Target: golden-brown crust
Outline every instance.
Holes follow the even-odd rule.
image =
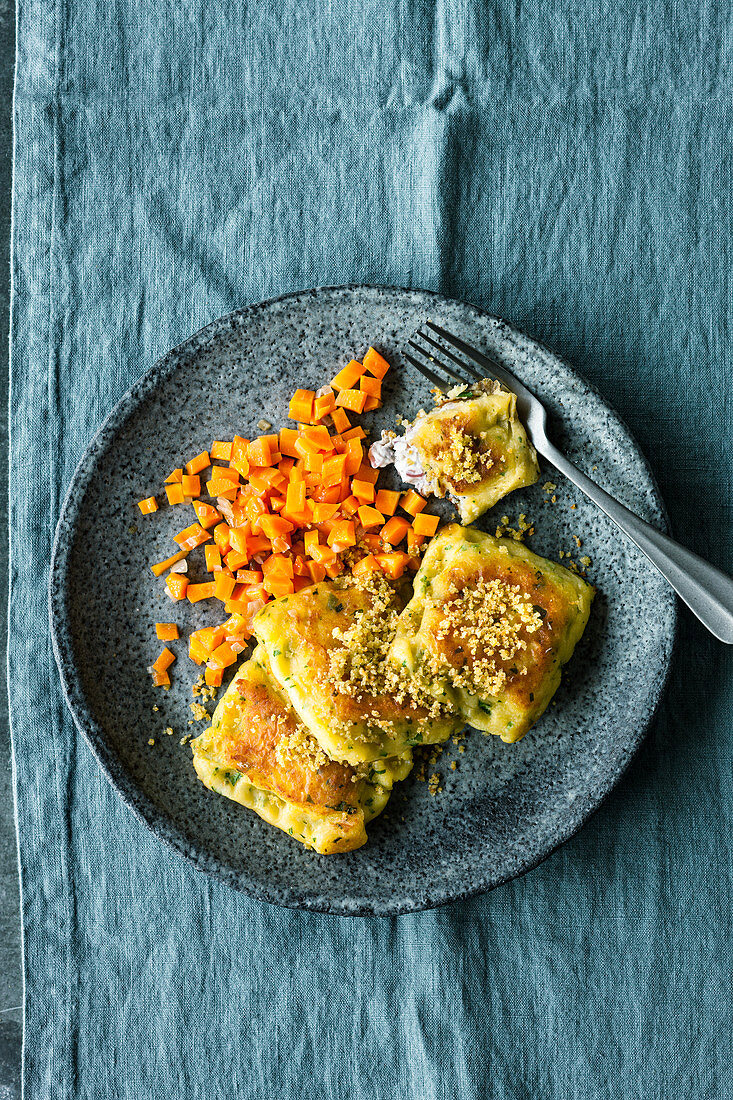
[[[435,604],[431,616],[440,614],[440,606],[453,599],[469,585],[473,587],[480,581],[497,581],[518,587],[537,612],[541,621],[540,629],[529,629],[526,624],[518,624],[519,651],[505,660],[494,651],[479,647],[471,659],[472,664],[488,657],[506,674],[503,693],[514,698],[519,705],[527,706],[553,664],[557,637],[562,635],[568,619],[567,604],[562,592],[546,576],[539,574],[527,563],[515,560],[485,562],[479,571],[474,567],[464,569],[454,564],[442,577],[443,599]],[[439,637],[428,633],[430,648],[441,655],[454,669],[463,668],[468,660],[462,632],[450,629]]]
[[[358,802],[353,768],[331,761],[316,763],[315,754],[304,755],[292,751],[294,741],[300,745],[303,734],[303,728],[293,711],[283,703],[267,685],[240,678],[237,683],[237,696],[228,700],[227,717],[223,720],[219,749],[223,759],[248,776],[258,786],[293,801],[331,807],[343,803],[356,806]]]

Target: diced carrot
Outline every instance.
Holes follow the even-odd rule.
[[[307,565],[305,557],[299,553],[293,556],[293,568],[295,576],[303,577],[308,575]]]
[[[154,495],[138,502],[138,506],[142,514],[152,514],[158,510],[158,504]]]
[[[312,494],[314,500],[318,502],[327,503],[338,503],[341,498],[341,487],[340,482],[332,485],[323,485],[319,488],[314,490]]]
[[[235,579],[222,572],[218,572],[214,584],[214,590],[213,595],[223,602],[226,602],[231,596],[235,586]]]
[[[186,593],[186,597],[191,603],[195,603],[205,599],[211,598],[215,595],[216,581],[201,583],[189,584]]]
[[[379,534],[373,531],[365,531],[361,538],[361,544],[370,552],[375,554],[384,552],[384,546]]]
[[[231,461],[233,442],[219,441],[213,441],[210,451],[210,456],[212,460],[223,461]]]
[[[359,388],[369,396],[377,399],[381,398],[381,379],[370,377],[364,374],[359,381]]]
[[[351,424],[346,411],[342,408],[336,407],[331,414],[333,423],[338,433],[342,433],[350,428]]]
[[[384,515],[376,509],[368,505],[362,505],[358,510],[358,516],[361,523],[364,528],[373,527],[384,523]]]
[[[249,548],[245,553],[232,549],[228,552],[224,559],[229,570],[234,573],[240,568],[244,566],[249,562],[250,558]]]
[[[310,557],[314,557],[314,550],[317,554],[317,550],[319,545],[319,535],[317,530],[308,530],[304,536],[304,550],[306,555]]]
[[[327,428],[322,425],[305,427],[302,432],[302,438],[306,439],[314,445],[319,451],[328,451],[332,449],[332,438]]]
[[[205,530],[199,523],[194,523],[174,537],[174,541],[183,549],[192,549],[200,545],[209,540],[212,536],[210,532]]]
[[[235,435],[232,445],[230,460],[231,463],[247,459],[247,454],[250,441],[246,438]]]
[[[409,490],[400,497],[400,507],[414,517],[425,508],[427,501],[413,490]]]
[[[365,368],[369,373],[378,378],[382,379],[390,368],[390,365],[386,359],[372,347],[370,347],[364,357],[363,362]]]
[[[212,480],[229,480],[238,486],[240,479],[240,474],[235,468],[222,466],[212,466],[211,472]]]
[[[396,515],[389,519],[380,532],[380,537],[386,542],[391,545],[396,545],[404,539],[412,527],[407,519]]]
[[[253,535],[248,538],[248,548],[250,552],[250,556],[261,553],[269,552],[271,548],[270,540],[263,535]]]
[[[230,534],[230,529],[228,523],[222,522],[215,527],[213,533],[214,540],[222,555],[228,552],[231,547]]]
[[[247,621],[242,615],[232,614],[222,625],[226,637],[229,638],[242,635],[247,632]]]
[[[266,467],[251,471],[249,479],[250,486],[258,493],[263,495],[274,491],[278,491],[287,484],[288,479],[275,468]]]
[[[185,598],[187,589],[189,585],[188,579],[184,575],[171,573],[166,579],[166,586],[169,597],[175,601],[181,600]]]
[[[294,525],[288,520],[278,515],[265,514],[261,516],[259,522],[262,533],[271,540],[289,535],[294,530]]]
[[[188,655],[191,660],[199,666],[208,659],[209,653],[201,643],[195,634],[189,635],[189,644]]]
[[[342,433],[342,438],[347,441],[351,439],[355,439],[360,440],[366,438],[366,433],[362,426],[356,426]]]
[[[425,542],[425,536],[416,533],[411,526],[407,533],[407,550],[412,554]]]
[[[409,558],[407,564],[407,568],[415,573],[420,568],[421,562],[420,557],[416,555]]]
[[[332,560],[325,562],[325,567],[326,573],[329,577],[334,578],[341,574],[344,570],[344,565],[342,561],[337,555]]]
[[[212,687],[217,687],[221,686],[223,679],[223,669],[221,668],[214,669],[207,666],[204,672],[205,685]]]
[[[416,534],[430,536],[434,535],[439,523],[439,516],[422,513],[414,517],[413,526]]]
[[[337,405],[357,413],[363,413],[367,398],[367,394],[360,390],[348,389],[342,389],[339,393],[336,399]]]
[[[293,580],[294,590],[296,593],[304,588],[309,587],[312,583],[309,575],[301,576],[296,575]]]
[[[338,553],[351,546],[355,545],[356,539],[354,522],[351,520],[344,520],[335,524],[327,539],[328,545]]]
[[[382,403],[380,399],[372,396],[368,396],[365,403],[363,412],[368,412],[373,411],[382,407]]]
[[[372,503],[375,499],[375,492],[374,485],[370,482],[361,480],[355,477],[351,480],[351,486],[352,494],[358,498],[361,503]]]
[[[280,572],[289,577],[293,577],[293,564],[290,558],[281,554],[272,554],[262,562],[262,570],[265,577],[274,572]]]
[[[324,458],[322,452],[316,452],[318,453],[307,454],[304,459],[305,468],[307,472],[312,474],[318,478],[318,477],[322,476]]]
[[[186,464],[186,472],[190,475],[195,475],[199,473],[211,463],[210,457],[208,451],[204,451],[195,457]]]
[[[325,577],[326,573],[324,565],[317,561],[311,560],[307,562],[308,570],[312,583],[320,583]]]
[[[295,444],[299,436],[297,429],[283,428],[279,434],[279,450],[283,455],[297,458],[298,454],[295,450]]]
[[[257,496],[252,496],[247,502],[244,509],[247,518],[254,524],[258,517],[264,513],[267,509],[265,504],[261,498]]]
[[[297,389],[290,401],[288,415],[290,419],[297,421],[311,422],[313,418],[313,410],[315,395],[314,391],[306,389]]]
[[[248,537],[250,532],[249,525],[246,524],[240,527],[231,528],[229,532],[229,538],[231,547],[234,551],[243,555],[247,556],[249,548],[248,543]]]
[[[313,505],[313,523],[322,523],[332,518],[338,510],[338,501],[331,503],[317,503]]]
[[[349,475],[345,472],[343,473],[339,487],[339,503],[341,503],[347,499],[351,495],[351,488]]]
[[[212,572],[216,569],[220,569],[222,562],[220,550],[216,544],[207,544],[205,547],[205,562],[207,571]]]
[[[379,476],[379,469],[374,469],[367,463],[362,463],[362,464],[356,474],[358,480],[367,481],[375,485]]]
[[[236,579],[237,583],[241,583],[247,585],[257,584],[261,582],[263,578],[263,574],[261,570],[245,569],[237,570]]]
[[[295,463],[293,455],[287,457],[283,457],[278,464],[278,469],[280,473],[287,477],[289,476],[294,467]]]
[[[152,676],[153,682],[155,686],[169,687],[171,683],[169,675],[167,671],[161,672],[157,670],[153,669]]]
[[[324,394],[316,395],[314,402],[314,419],[320,420],[335,409],[335,395],[332,390]]]
[[[352,438],[346,441],[346,448],[345,455],[346,459],[345,468],[345,472],[350,475],[356,474],[359,470],[363,462],[363,449],[360,439]]]
[[[189,497],[199,496],[201,490],[201,481],[200,476],[184,474],[181,483],[184,496]]]
[[[238,655],[232,648],[230,643],[224,642],[215,649],[211,655],[208,662],[209,667],[216,670],[222,670],[238,661]]]
[[[326,545],[320,544],[312,548],[311,553],[313,560],[318,561],[324,564],[331,560],[335,557],[335,553],[332,548]]]
[[[394,515],[398,505],[401,494],[397,491],[392,491],[384,489],[379,489],[376,494],[376,507],[386,515]]]
[[[260,467],[270,467],[272,460],[272,450],[269,439],[265,437],[259,437],[249,444],[247,452],[247,459],[251,466]]]
[[[176,468],[165,480],[165,484],[180,483],[181,481],[183,471],[182,468]]]
[[[220,522],[222,517],[219,511],[210,504],[199,501],[193,501],[193,507],[200,524],[204,529],[208,529],[214,526]]]
[[[225,479],[213,480],[206,482],[206,489],[209,496],[217,498],[222,498],[231,501],[235,501],[238,493],[238,486],[229,480]]]
[[[164,672],[173,664],[176,659],[176,655],[171,650],[166,647],[165,646],[157,659],[153,664],[152,667],[160,672]]]
[[[352,516],[356,513],[362,502],[359,498],[352,494],[344,501],[340,505],[340,510],[347,516]]]
[[[175,564],[185,558],[189,551],[187,550],[181,550],[170,557],[158,563],[151,565],[151,569],[155,576],[160,576]]]
[[[375,559],[386,575],[393,579],[397,579],[403,575],[406,566],[410,556],[403,552],[393,552],[390,553],[375,555]]]
[[[331,386],[335,389],[342,391],[352,389],[364,372],[365,368],[361,362],[352,359],[331,381]]]
[[[205,655],[210,655],[224,640],[226,633],[223,624],[220,625],[211,627],[205,627],[193,632],[189,636],[189,640],[194,639]]]
[[[184,504],[184,495],[181,483],[179,482],[164,486],[169,505]]]
[[[173,623],[156,623],[155,625],[157,638],[164,641],[173,640],[177,640],[179,637],[179,632],[177,624]]]
[[[328,487],[339,484],[345,471],[346,463],[346,456],[337,454],[326,460],[323,465],[322,479],[324,486]]]
[[[300,512],[305,507],[306,493],[306,487],[304,482],[300,481],[288,483],[286,494],[286,508],[290,511]]]
[[[311,441],[300,433],[294,447],[297,457],[304,460],[308,455],[320,453],[319,448]]]
[[[373,554],[368,554],[352,567],[352,573],[358,576],[374,570],[380,570],[381,567]]]
[[[295,590],[294,582],[293,578],[284,575],[280,573],[275,573],[265,577],[264,584],[265,590],[275,597],[293,594]]]

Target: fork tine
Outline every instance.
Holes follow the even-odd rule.
[[[421,373],[435,386],[442,390],[445,386],[445,380],[441,378],[436,374],[408,353],[404,352],[402,356],[410,363]]]
[[[424,324],[448,343],[462,352],[474,362],[483,367],[490,377],[494,378],[503,383],[509,390],[513,391],[521,405],[519,414],[526,418],[530,413],[533,403],[537,404],[537,399],[531,391],[527,389],[517,377],[507,369],[502,366],[490,356],[480,351],[428,319]]]
[[[440,361],[434,359],[433,355],[422,347],[413,339],[408,342],[408,347],[411,347],[419,353],[419,354],[430,362],[434,362],[436,366],[439,366],[450,378],[462,383],[466,381],[465,378],[460,375],[447,363]],[[421,335],[419,332],[415,335]]]
[[[482,381],[483,375],[475,370],[470,364],[466,363],[449,349],[439,343],[421,329],[416,334],[440,352],[443,356],[447,356],[460,366],[469,375],[469,379],[472,378],[477,381]],[[460,382],[467,382],[466,377],[458,374],[442,362],[440,365],[456,379]],[[423,349],[419,349],[423,355],[429,355],[430,359],[434,358],[432,354],[426,353]],[[426,322],[427,326],[431,322]]]
[[[459,350],[464,354],[486,370],[494,371],[498,368],[501,369],[500,365],[493,359],[489,356],[468,344],[432,321],[427,320],[424,324],[453,347]]]

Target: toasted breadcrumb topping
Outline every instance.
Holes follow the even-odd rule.
[[[362,576],[349,578],[346,584],[355,584],[369,596],[369,604],[366,609],[356,611],[352,625],[347,629],[333,628],[333,638],[342,644],[330,650],[328,680],[335,692],[362,701],[365,696],[383,695],[393,698],[400,706],[424,708],[429,716],[436,719],[445,716],[446,708],[423,688],[418,680],[389,658],[389,649],[397,631],[399,612],[395,591],[381,572],[373,571]],[[378,710],[371,715],[383,725],[385,720]]]
[[[516,527],[514,528],[509,525],[509,516],[502,516],[500,523],[497,527],[495,533],[495,538],[509,537],[519,542],[523,542],[525,537],[531,537],[534,533],[534,527],[532,522],[527,521],[526,514],[520,514]]]
[[[320,747],[318,743],[307,731],[302,725],[298,724],[295,729],[288,732],[281,729],[288,721],[282,716],[278,716],[277,721],[279,737],[275,751],[276,758],[281,767],[287,768],[294,767],[305,767],[319,770],[330,762],[330,758]]]
[[[447,675],[453,686],[477,695],[497,695],[508,681],[505,664],[514,660],[527,646],[528,637],[541,629],[542,619],[520,587],[495,578],[490,580],[481,577],[471,589],[458,591],[441,606],[443,618],[435,632],[436,641],[458,635],[466,658],[457,667],[443,651],[429,653],[427,657],[428,668],[436,675]],[[527,674],[526,666],[519,674]]]
[[[482,450],[479,438],[466,432],[462,426],[454,422],[450,422],[446,425],[448,431],[441,441],[441,446],[431,453],[421,448],[421,456],[426,472],[434,484],[440,488],[441,481],[451,484],[473,484],[481,481],[494,463],[490,452]]]

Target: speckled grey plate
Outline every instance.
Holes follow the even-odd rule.
[[[205,604],[171,604],[145,564],[169,555],[183,514],[164,505],[153,517],[141,517],[136,501],[160,490],[166,473],[219,438],[255,434],[259,418],[283,424],[289,395],[296,386],[323,384],[339,366],[374,342],[394,363],[385,388],[385,408],[363,422],[376,430],[430,402],[425,382],[404,364],[399,350],[426,316],[498,356],[548,405],[556,441],[576,463],[648,521],[664,527],[663,509],[651,473],[624,425],[599,395],[566,364],[523,335],[469,305],[424,292],[372,287],[338,287],[304,292],[246,308],[214,322],[167,355],[120,401],[86,451],[72,481],[57,530],[50,596],[54,648],[71,713],[123,799],[155,833],[202,870],[269,903],[343,914],[396,914],[425,909],[489,889],[535,866],[580,827],[617,782],[640,744],[663,690],[675,634],[676,613],[673,592],[650,564],[597,509],[559,476],[547,470],[536,486],[510,496],[482,521],[492,531],[501,515],[525,513],[538,525],[531,547],[557,561],[560,551],[591,557],[589,576],[599,589],[590,622],[552,706],[536,728],[516,746],[470,732],[464,754],[450,744],[439,760],[443,791],[435,798],[414,777],[399,786],[383,815],[369,827],[369,844],[352,854],[319,857],[240,807],[207,791],[194,777],[190,749],[178,743],[189,729],[191,685],[197,673],[186,657],[186,640],[171,645],[178,655],[170,692],[154,689],[145,668],[159,652],[153,622],[178,620],[183,638],[217,613]],[[555,504],[541,486],[548,479],[557,484]]]

